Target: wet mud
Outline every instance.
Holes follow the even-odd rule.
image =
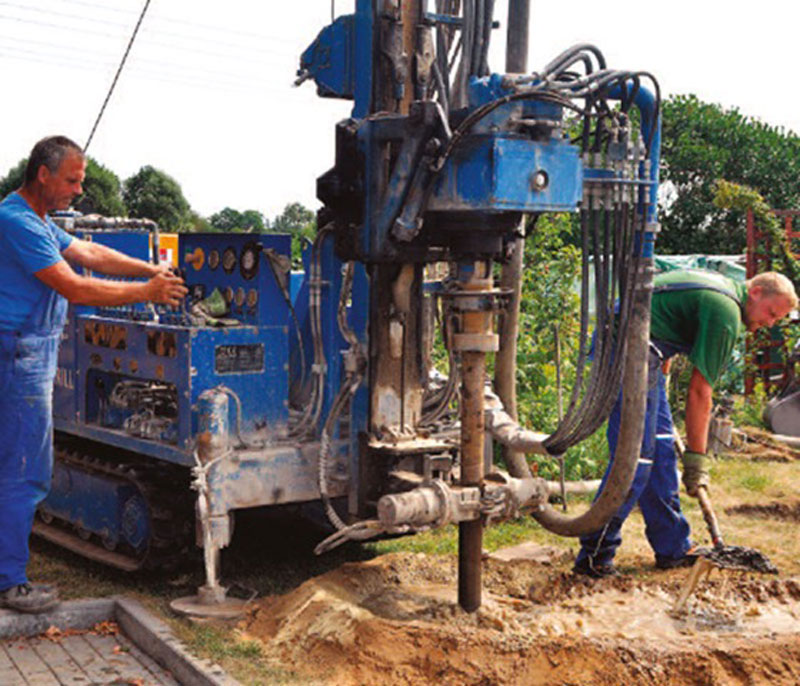
[[[562,562],[555,565],[529,559],[485,559],[483,606],[474,614],[464,613],[456,603],[456,560],[452,558],[397,552],[365,562],[350,563],[305,583],[287,595],[261,599],[241,629],[248,637],[260,640],[275,663],[294,671],[302,683],[349,686],[379,684],[583,685],[607,686],[627,684],[667,686],[749,684],[794,685],[800,683],[800,581],[714,569],[678,612],[675,603],[690,570],[682,569],[642,578],[627,576],[596,580],[571,575]]]

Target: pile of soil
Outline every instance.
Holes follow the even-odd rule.
[[[456,603],[456,559],[399,552],[365,562],[350,563],[306,582],[288,595],[262,599],[242,628],[248,637],[262,641],[269,656],[284,669],[295,671],[304,683],[371,686],[426,684],[537,685],[542,684],[612,686],[627,684],[666,686],[748,684],[795,685],[800,683],[800,583],[792,579],[766,578],[720,570],[695,593],[680,614],[672,608],[689,571],[684,569],[640,579],[618,577],[596,581],[572,575],[565,563],[547,564],[535,559],[486,559],[483,564],[483,605],[474,615],[463,612]]]
[[[753,517],[757,517],[767,519],[773,519],[795,523],[800,522],[800,501],[776,501],[762,504],[743,504],[731,507],[725,509],[726,514],[744,514]]]
[[[741,459],[749,459],[753,461],[781,462],[786,463],[800,459],[800,452],[775,439],[772,433],[766,430],[755,427],[743,427],[734,433],[734,440],[729,454]]]

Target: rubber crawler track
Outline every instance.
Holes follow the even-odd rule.
[[[115,483],[126,482],[134,486],[146,501],[150,526],[150,538],[138,553],[128,546],[120,545],[109,551],[95,535],[88,538],[79,536],[74,523],[38,516],[34,524],[33,533],[89,559],[127,571],[142,569],[172,569],[192,551],[194,540],[194,495],[189,486],[190,477],[188,468],[174,465],[101,444],[56,433],[54,457],[55,461],[97,476],[102,476]]]

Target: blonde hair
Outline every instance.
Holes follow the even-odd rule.
[[[759,286],[764,296],[783,296],[787,298],[791,301],[791,308],[795,310],[798,306],[798,297],[793,284],[786,276],[776,272],[764,272],[747,281],[748,292],[753,286]]]

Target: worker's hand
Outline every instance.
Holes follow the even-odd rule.
[[[699,487],[707,487],[710,485],[710,475],[707,466],[707,456],[701,453],[689,451],[685,451],[682,456],[683,470],[682,480],[687,492],[690,496],[697,497]]]
[[[154,270],[152,275],[154,276],[161,273],[174,273],[176,271],[171,262],[167,261],[162,261],[156,265],[152,265]]]
[[[183,279],[169,271],[164,271],[158,273],[149,280],[146,285],[148,301],[175,306],[179,305],[182,299],[188,294],[188,290],[184,283]]]

